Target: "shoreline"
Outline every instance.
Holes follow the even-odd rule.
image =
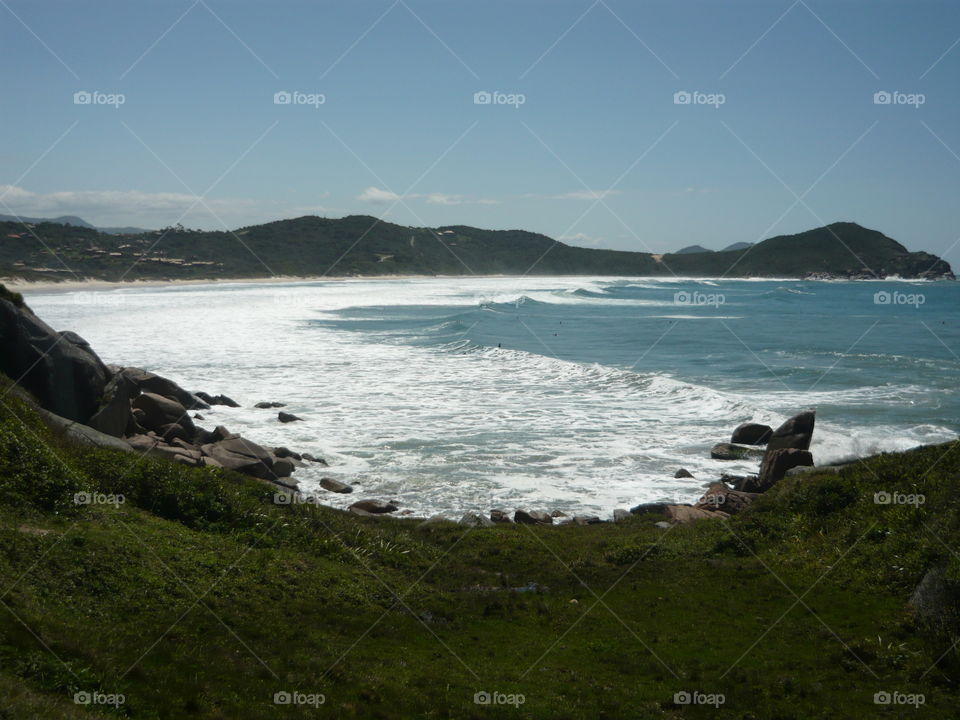
[[[445,280],[458,279],[471,280],[515,278],[533,280],[547,278],[588,278],[592,280],[624,280],[672,283],[679,282],[816,282],[834,283],[843,282],[869,282],[928,283],[938,281],[934,279],[896,277],[863,279],[835,278],[816,279],[792,277],[627,276],[569,275],[527,275],[505,274],[477,275],[437,275],[400,274],[394,275],[312,276],[272,276],[241,278],[225,278],[113,281],[90,278],[79,280],[26,280],[14,277],[0,278],[0,284],[11,291],[20,293],[94,291],[101,291],[211,285],[237,285],[305,284],[323,282],[429,280]]]

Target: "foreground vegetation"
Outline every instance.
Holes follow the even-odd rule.
[[[742,250],[654,255],[647,253],[573,247],[543,235],[520,230],[494,231],[458,225],[434,229],[402,226],[364,215],[333,219],[308,216],[243,228],[233,232],[194,231],[180,227],[125,235],[112,235],[90,228],[47,222],[28,228],[18,223],[0,221],[0,276],[52,281],[91,278],[110,281],[235,278],[419,274],[426,275],[487,275],[492,274],[753,277],[801,277],[810,273],[918,276],[930,273],[936,277],[950,272],[949,264],[926,252],[909,252],[904,246],[879,232],[851,223],[837,223],[795,235],[774,237]]]
[[[536,718],[703,717],[738,718],[949,717],[958,703],[957,628],[950,622],[928,626],[909,612],[906,601],[929,568],[945,565],[948,577],[958,577],[960,448],[945,445],[877,458],[839,473],[786,479],[743,516],[662,530],[651,516],[586,527],[499,526],[475,529],[403,519],[360,518],[313,505],[275,505],[273,487],[223,470],[189,468],[140,456],[69,446],[49,432],[4,380],[0,394],[0,717],[254,718],[316,716],[380,718]],[[876,705],[875,693],[923,695],[923,705]],[[876,504],[878,491],[924,495],[924,504]],[[124,696],[116,706],[75,704],[76,693],[97,693]],[[295,692],[323,706],[275,704],[276,693]],[[498,693],[515,704],[476,704],[477,692]],[[76,504],[77,493],[105,501],[124,499],[123,504]],[[677,705],[685,691],[716,705]]]

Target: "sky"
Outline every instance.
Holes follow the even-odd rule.
[[[336,217],[362,213],[413,226],[467,225],[541,232],[574,245],[660,252],[698,243],[710,249],[808,229],[837,221],[854,221],[960,265],[960,3],[929,0],[728,0],[690,1],[548,0],[150,1],[0,0],[0,129],[0,213],[48,217],[75,214],[99,226],[231,228],[308,214]]]

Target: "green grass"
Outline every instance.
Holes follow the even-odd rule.
[[[600,718],[639,717],[807,718],[951,716],[958,700],[953,628],[925,631],[906,609],[906,600],[929,566],[956,562],[960,450],[940,447],[881,457],[842,472],[787,479],[730,524],[710,521],[663,531],[641,516],[622,524],[567,528],[420,526],[418,520],[358,518],[314,505],[275,506],[272,487],[215,469],[191,469],[157,460],[67,446],[47,431],[25,403],[6,394],[0,413],[0,717],[271,718],[313,716],[380,718]],[[76,706],[71,698],[82,690],[124,694],[126,702],[117,709]],[[925,694],[922,709],[878,707],[872,697],[881,691]],[[326,696],[320,710],[273,704],[274,693],[293,690]],[[675,691],[724,694],[720,709],[673,705]],[[918,508],[873,503],[878,491],[923,492],[927,502]],[[473,694],[482,690],[524,695],[521,707],[476,705]],[[125,504],[76,506],[72,496],[79,491],[124,494]]]

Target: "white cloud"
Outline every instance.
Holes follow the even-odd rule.
[[[620,190],[586,190],[574,191],[557,194],[529,193],[520,196],[526,198],[556,200],[594,200],[603,199],[622,194]]]
[[[401,198],[395,193],[372,186],[365,189],[356,199],[365,202],[369,202],[375,204],[385,204],[395,202]]]
[[[500,204],[497,200],[481,198],[477,199],[462,195],[436,192],[430,193],[414,193],[401,196],[391,191],[372,186],[365,189],[356,199],[360,201],[376,204],[386,204],[408,199],[417,199],[422,200],[427,204],[449,206],[468,204],[481,204],[485,205]]]
[[[200,198],[192,194],[169,192],[146,192],[138,190],[62,191],[47,193],[36,193],[17,186],[0,185],[0,214],[15,214],[28,217],[55,217],[63,215],[75,215],[97,226],[104,227],[129,225],[150,228],[160,228],[179,222],[186,226],[207,229],[224,229],[224,224],[231,228],[302,214],[314,214],[333,211],[334,209],[315,206],[297,208],[266,201],[238,198]]]

